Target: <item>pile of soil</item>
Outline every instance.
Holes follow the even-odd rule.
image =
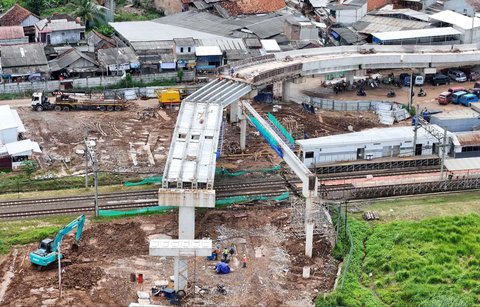
[[[81,257],[92,258],[103,257],[108,259],[126,257],[133,255],[148,255],[149,249],[149,243],[146,234],[141,228],[141,223],[132,221],[125,223],[111,223],[99,224],[84,231],[82,238],[83,244],[80,251]]]
[[[91,267],[87,265],[75,265],[77,266],[66,267],[63,276],[62,283],[63,287],[70,289],[90,289],[96,285],[99,280],[104,277],[104,272],[102,268],[96,267]]]

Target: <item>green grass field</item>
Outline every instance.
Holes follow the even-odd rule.
[[[480,225],[479,204],[480,192],[471,192],[444,196],[435,196],[376,202],[365,205],[364,210],[380,212],[381,221],[373,222],[366,222],[361,219],[359,214],[350,216],[349,225],[354,239],[354,250],[343,288],[338,287],[336,291],[317,300],[317,306],[446,306],[480,306]],[[345,241],[337,245],[336,254],[349,249]]]

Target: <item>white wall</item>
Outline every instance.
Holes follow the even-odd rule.
[[[351,24],[359,20],[364,17],[367,13],[367,4],[366,2],[363,6],[356,8],[352,7],[352,9],[350,10],[340,10],[336,11],[336,19],[337,23],[347,24]]]
[[[81,35],[80,33],[84,31],[57,31],[55,32],[50,33],[51,44],[54,45],[69,43],[76,43],[80,41],[81,39]]]
[[[0,130],[0,143],[5,144],[13,142],[16,142],[18,136],[17,127],[14,127],[12,128]]]

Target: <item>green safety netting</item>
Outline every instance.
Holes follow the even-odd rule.
[[[295,141],[293,137],[292,136],[282,124],[270,113],[268,113],[267,118],[278,128],[281,133],[285,136],[289,143],[294,144],[295,144]]]
[[[280,170],[282,167],[278,165],[271,168],[259,169],[249,170],[245,170],[234,172],[233,173],[225,169],[219,168],[216,169],[215,173],[218,175],[222,175],[231,177],[235,177],[243,175],[250,173],[254,173],[258,172],[263,173],[274,172]]]
[[[215,202],[216,206],[224,206],[236,204],[251,201],[259,201],[257,200],[265,201],[272,200],[277,201],[281,201],[289,198],[289,192],[285,192],[278,196],[271,197],[261,196],[235,196],[218,200]]]
[[[261,124],[257,119],[252,116],[250,116],[250,120],[261,134],[267,141],[270,145],[276,147],[277,145],[277,143],[275,139]]]
[[[162,212],[178,208],[174,206],[156,206],[154,207],[148,207],[137,209],[125,211],[113,210],[99,210],[99,216],[108,217],[121,216],[125,216],[141,214],[152,213]]]
[[[128,187],[131,186],[135,186],[151,184],[160,183],[162,182],[162,176],[152,176],[154,177],[149,177],[142,180],[143,181],[136,182],[132,182],[126,181],[123,185]]]
[[[216,207],[227,206],[246,202],[253,201],[266,201],[270,200],[277,201],[281,201],[289,198],[289,192],[285,192],[280,195],[272,197],[260,196],[236,196],[222,199],[215,201]],[[153,213],[163,212],[178,208],[174,206],[155,206],[153,207],[148,207],[137,209],[125,211],[111,210],[99,210],[99,216],[103,217],[128,216],[140,214]]]

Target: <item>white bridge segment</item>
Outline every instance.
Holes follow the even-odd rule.
[[[204,184],[203,188],[212,189],[215,173],[216,157],[223,114],[223,108],[236,101],[251,91],[250,85],[240,82],[218,79],[209,83],[185,99],[181,105],[172,139],[169,153],[165,167],[162,186],[166,188],[172,187],[197,189],[199,184]]]
[[[375,68],[419,68],[459,66],[479,63],[480,55],[479,45],[427,46],[395,46],[369,45],[316,48],[275,53],[274,58],[266,59],[260,57],[258,63],[253,62],[247,64],[241,63],[237,68],[235,62],[230,65],[235,68],[236,80],[241,80],[250,84],[259,85],[276,81],[280,81],[298,76],[308,76],[319,74]],[[374,53],[366,54],[371,48]]]

